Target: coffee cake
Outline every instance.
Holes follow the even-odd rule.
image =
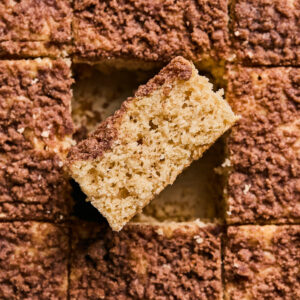
[[[0,2],[0,56],[29,57],[35,57],[46,56],[55,57],[66,56],[71,47],[71,27],[72,17],[71,0],[41,1],[28,0],[14,1],[9,1],[5,0]]]
[[[294,68],[254,68],[230,67],[228,73],[228,82],[227,99],[235,113],[240,114],[242,117],[233,128],[228,138],[226,167],[228,174],[226,191],[227,213],[227,219],[228,223],[287,222],[293,223],[299,221],[300,217],[300,77],[300,69]]]
[[[63,226],[53,225],[48,223],[30,222],[13,222],[11,223],[0,223],[0,236],[1,244],[0,251],[1,255],[0,264],[0,298],[9,300],[28,299],[58,299],[67,300],[68,278],[68,273],[67,269],[69,248],[69,234],[67,229]]]
[[[195,62],[209,65],[216,61],[221,62],[228,54],[228,32],[227,25],[228,21],[227,6],[227,0],[215,0],[163,1],[159,0],[153,1],[142,0],[136,1],[102,1],[74,0],[74,17],[73,22],[75,46],[75,60],[102,63],[133,68],[148,68],[156,64],[160,65],[168,62],[173,58],[180,55]]]
[[[300,225],[295,225],[277,226],[273,225],[261,226],[249,225],[247,226],[229,227],[227,230],[227,239],[225,249],[224,261],[225,269],[225,299],[236,300],[244,300],[277,299],[300,299],[300,283],[299,279],[300,265]]]
[[[68,215],[70,207],[70,191],[67,177],[63,171],[63,161],[72,142],[71,137],[73,130],[70,110],[71,98],[71,80],[70,62],[65,60],[35,59],[37,60],[0,61],[0,219],[9,220],[60,220]]]
[[[299,68],[300,64],[299,23],[300,0],[167,0],[107,1],[93,0],[5,0],[0,2],[0,58],[12,60],[0,61],[0,270],[0,299],[222,299],[222,288],[226,299],[300,299],[299,272],[300,259],[299,254],[300,214],[300,163]],[[178,176],[172,185],[165,188],[119,233],[113,232],[96,209],[84,200],[85,196],[74,182],[72,192],[68,183],[69,178],[63,171],[63,162],[72,142],[73,128],[70,113],[70,105],[76,132],[73,138],[80,141],[100,123],[120,108],[124,100],[156,73],[155,68],[160,68],[179,55],[193,61],[206,77],[213,78],[214,90],[228,86],[227,99],[241,118],[225,139],[226,150],[221,137],[199,160],[195,161]],[[224,238],[223,263],[220,252],[221,227],[215,225],[205,225],[194,219],[214,219],[222,214],[223,207],[219,202],[222,185],[218,174],[226,175],[225,189],[227,234]],[[72,104],[70,61],[50,59],[72,56],[75,83]],[[174,88],[162,81],[162,95],[167,99]],[[137,149],[145,147],[143,138],[135,140]],[[15,60],[34,57],[49,57],[41,60]],[[223,77],[226,64],[236,64],[228,67],[227,80]],[[161,130],[155,123],[149,123],[150,129]],[[152,87],[146,86],[145,91],[152,97]],[[127,185],[118,196],[127,196]],[[71,211],[73,195],[77,205]],[[225,271],[221,280],[222,262]],[[186,114],[183,108],[178,115]],[[194,114],[187,122],[194,121]],[[158,164],[165,163],[165,156]]]
[[[300,66],[300,39],[299,41],[300,29],[299,18],[300,4],[300,0],[289,0],[285,1],[279,0],[231,0],[231,31],[232,45],[237,57],[237,61],[241,62],[248,65],[279,65]]]
[[[193,161],[197,159],[235,122],[236,118],[232,112],[230,106],[222,98],[220,92],[213,92],[212,87],[207,78],[199,76],[193,65],[181,57],[172,59],[171,63],[145,85],[140,86],[134,97],[126,100],[115,114],[104,122],[85,140],[81,142],[69,152],[69,160],[68,164],[72,177],[77,181],[92,203],[108,221],[114,230],[119,230],[138,212],[168,185],[173,183],[179,173]]]
[[[221,270],[221,253],[220,228],[214,225],[204,225],[198,222],[184,223],[150,224],[127,224],[120,233],[114,233],[107,225],[81,222],[73,228],[70,285],[70,299],[215,299],[222,299]]]

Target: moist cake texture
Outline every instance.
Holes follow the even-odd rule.
[[[67,268],[69,251],[69,234],[67,228],[63,226],[53,225],[48,223],[30,222],[7,222],[5,223],[0,223],[0,236],[1,244],[0,251],[1,255],[0,264],[0,298],[4,300],[31,299],[58,299],[67,300],[68,276]]]
[[[216,61],[224,59],[228,53],[228,25],[227,0],[215,0],[163,1],[159,0],[151,1],[146,0],[132,1],[123,0],[119,1],[90,1],[74,0],[74,17],[73,21],[75,48],[74,52],[76,60],[81,60],[110,63],[111,62],[115,65],[125,65],[132,68],[142,68],[149,67],[149,63],[167,63],[172,58],[181,55],[195,62],[207,61]],[[136,60],[142,62],[137,65]]]
[[[71,205],[68,178],[63,171],[63,161],[71,144],[71,137],[73,130],[70,110],[71,98],[71,85],[72,81],[69,61],[62,60],[36,59],[37,60],[0,61],[0,219],[9,220],[61,220],[68,215]]]
[[[299,222],[300,216],[300,93],[300,70],[296,68],[271,68],[267,69],[259,68],[230,67],[228,73],[228,81],[227,100],[234,111],[242,117],[232,129],[227,141],[227,164],[228,174],[226,191],[227,211],[227,222],[232,223],[254,223],[261,222],[284,223],[292,223]]]
[[[224,258],[225,272],[225,299],[231,300],[272,299],[300,299],[300,284],[299,280],[300,264],[300,225],[295,225],[277,226],[273,225],[263,226],[249,226],[229,227],[227,230],[227,239]]]
[[[120,233],[114,233],[107,225],[91,223],[80,223],[73,226],[70,284],[70,299],[182,299],[222,299],[221,270],[221,253],[220,228],[213,225],[204,226],[196,222],[187,223],[151,224],[127,224]]]
[[[133,98],[129,98],[115,114],[100,125],[89,137],[70,150],[68,164],[72,177],[77,181],[92,203],[108,221],[114,230],[118,230],[168,185],[173,183],[179,173],[193,161],[197,159],[234,123],[236,118],[232,112],[230,107],[221,96],[221,92],[213,93],[212,87],[207,78],[198,76],[197,71],[191,63],[182,58],[176,58],[156,76],[145,85],[140,87]]]
[[[49,56],[54,57],[65,56],[71,45],[71,32],[72,12],[70,0],[38,1],[33,0],[9,1],[5,0],[0,2],[0,56],[11,56],[30,57]]]
[[[163,222],[167,220],[181,222],[194,220],[199,218],[202,220],[213,220],[223,215],[222,207],[222,193],[221,176],[215,173],[214,168],[218,166],[222,161],[223,157],[222,152],[223,143],[219,140],[207,150],[201,158],[194,162],[179,175],[173,184],[167,187],[158,195],[144,208],[141,216],[137,215],[137,220],[146,216],[157,220]]]
[[[231,31],[232,45],[237,57],[237,61],[249,65],[281,65],[300,66],[300,43],[299,39],[300,31],[299,20],[300,0],[289,0],[285,1],[279,0],[232,0],[231,9]]]

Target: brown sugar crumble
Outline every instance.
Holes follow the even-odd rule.
[[[54,57],[63,57],[67,56],[71,49],[71,30],[72,14],[71,1],[67,0],[45,1],[22,0],[20,1],[2,1],[0,4],[0,57],[39,57],[43,56]]]
[[[74,3],[74,18],[73,22],[75,46],[75,58],[84,61],[112,61],[116,60],[116,64],[128,61],[154,62],[161,63],[169,62],[173,58],[180,55],[195,62],[224,59],[228,53],[228,31],[227,27],[228,19],[227,0],[216,0],[210,1],[204,0],[196,1],[192,0],[186,1],[163,1],[159,0],[153,1],[140,0],[136,1],[75,1]]]
[[[128,225],[119,233],[113,233],[106,224],[81,223],[73,226],[71,269],[70,282],[70,293],[71,299],[114,299],[118,298],[139,299],[222,299],[220,236],[220,228],[216,226],[199,227],[196,223],[154,225],[132,224]]]
[[[36,59],[38,60],[0,61],[0,218],[5,220],[32,219],[39,219],[52,220],[61,219],[67,216],[71,205],[68,179],[63,170],[63,160],[72,142],[71,137],[73,130],[73,126],[70,113],[71,95],[70,89],[72,81],[70,71],[69,62],[64,60]]]
[[[299,221],[300,217],[300,152],[299,148],[300,132],[300,70],[296,68],[275,68],[267,69],[235,67],[230,67],[228,73],[227,99],[235,113],[240,114],[242,117],[232,129],[227,141],[227,150],[230,163],[226,186],[227,222],[232,223],[281,222],[289,222],[294,223]]]
[[[300,262],[300,225],[295,225],[277,226],[273,225],[263,226],[247,225],[249,226],[229,227],[227,230],[227,239],[225,249],[224,263],[225,267],[225,299],[236,300],[247,299],[251,300],[276,299],[300,299],[300,284],[299,280]]]
[[[0,4],[0,285],[0,300],[37,299],[82,300],[89,299],[152,299],[255,300],[300,299],[300,34],[300,0],[73,0],[2,0]],[[101,125],[94,135],[89,133],[122,106],[120,114],[126,114],[131,98],[122,105],[129,96],[146,97],[164,86],[162,97],[169,98],[173,80],[188,81],[193,77],[193,68],[180,60],[141,87],[151,77],[178,55],[193,62],[201,74],[213,79],[213,92],[222,87],[233,112],[241,117],[231,131],[212,146],[204,157],[189,167],[118,233],[112,231],[100,213],[86,201],[85,195],[65,171],[67,154],[75,139],[79,144],[71,151],[70,158],[96,159],[112,147],[112,143],[120,134],[112,120],[110,130]],[[128,191],[126,184],[119,194],[123,204]],[[193,112],[187,121],[188,127],[192,127],[190,122],[200,120]],[[149,121],[151,131],[158,126]],[[219,216],[227,225],[219,226]],[[138,148],[145,140],[137,139]],[[145,184],[136,184],[136,190]],[[222,196],[226,203],[220,204]]]
[[[4,300],[31,299],[56,299],[67,300],[68,278],[67,266],[69,253],[69,233],[67,227],[60,225],[53,225],[49,223],[29,222],[15,222],[9,223],[0,223],[0,239],[1,243],[0,252],[1,255],[0,264],[1,271],[0,276],[0,298]]]
[[[233,0],[231,6],[231,32],[232,46],[237,56],[237,62],[243,63],[249,65],[279,65],[300,66],[300,43],[299,39],[300,31],[299,20],[300,0],[294,0],[285,1],[277,0]]]

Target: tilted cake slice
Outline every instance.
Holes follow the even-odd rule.
[[[207,78],[199,76],[194,66],[188,61],[178,56],[158,74],[145,85],[140,87],[133,98],[127,99],[119,110],[100,125],[87,139],[80,142],[77,146],[72,148],[68,156],[68,164],[72,177],[78,182],[90,201],[101,213],[106,218],[113,229],[118,231],[137,213],[168,185],[173,183],[176,178],[192,161],[197,159],[237,120],[230,107],[222,97],[222,92],[215,93]]]
[[[153,217],[157,220],[164,221],[166,220],[180,222],[193,220],[198,218],[211,220],[223,213],[220,207],[223,196],[223,192],[222,176],[214,171],[224,161],[224,139],[219,139],[213,146],[209,148],[199,160],[195,161],[178,176],[173,184],[168,186],[158,195],[144,208],[142,213],[135,216],[136,220],[145,215]],[[140,84],[144,83],[148,80],[153,77],[153,71],[134,72],[130,70],[115,70],[108,73],[97,69],[93,66],[80,64],[73,70],[76,81],[73,87],[72,110],[72,117],[76,132],[73,136],[78,142],[86,138],[90,132],[94,131],[99,124],[121,107],[123,101],[134,93]],[[76,206],[75,210],[81,215],[82,214],[90,219],[91,215],[95,215],[99,219],[100,214],[88,204],[83,203],[85,198],[83,194],[79,192],[80,187],[76,186],[75,197]],[[87,211],[82,207],[91,208]]]

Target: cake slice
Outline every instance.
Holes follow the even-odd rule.
[[[106,218],[113,229],[118,231],[138,212],[168,185],[173,183],[176,178],[192,161],[197,159],[235,122],[236,118],[227,102],[222,97],[222,91],[215,93],[207,78],[199,76],[194,66],[188,61],[178,56],[158,74],[145,85],[140,87],[133,98],[129,98],[124,102],[119,110],[105,121],[87,138],[71,149],[68,156],[68,165],[72,176],[80,185],[83,191],[91,202],[101,213]]]
[[[222,177],[213,170],[224,161],[224,144],[223,139],[219,139],[213,146],[209,148],[199,160],[195,161],[178,176],[173,184],[167,187],[148,204],[143,210],[142,214],[138,214],[134,217],[137,221],[143,216],[149,216],[161,221],[175,221],[180,222],[193,220],[198,218],[211,220],[223,213],[220,209],[220,203],[223,197],[222,191],[224,186],[221,184]],[[76,131],[73,136],[78,142],[87,137],[89,133],[95,130],[98,124],[114,113],[118,109],[121,107],[123,101],[133,93],[141,83],[144,83],[153,76],[153,71],[134,72],[130,70],[115,70],[108,73],[97,69],[93,66],[80,64],[73,70],[76,81],[73,87],[72,110],[72,117]],[[98,219],[100,215],[94,207],[91,207],[90,203],[84,203],[86,196],[80,192],[80,188],[76,185],[74,193],[76,205],[75,210],[79,215],[89,219],[94,216]]]
[[[203,299],[222,299],[221,256],[221,229],[219,225],[204,224],[198,221],[182,223],[150,223],[144,224],[130,223],[119,233],[115,233],[105,224],[79,221],[77,224],[73,224],[72,229],[71,257],[70,266],[70,299]]]

